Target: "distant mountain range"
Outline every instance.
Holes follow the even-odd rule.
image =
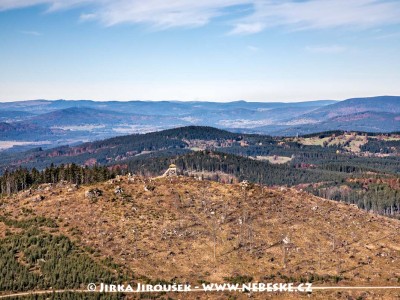
[[[75,145],[83,142],[92,141],[125,134],[142,133],[189,125],[205,125],[239,132],[278,135],[288,135],[305,134],[331,130],[354,130],[372,132],[385,132],[400,131],[400,96],[381,96],[369,98],[357,98],[340,101],[325,100],[291,103],[269,102],[271,103],[238,101],[226,103],[212,102],[152,101],[130,101],[126,102],[110,101],[101,102],[86,100],[58,100],[54,101],[38,100],[0,103],[0,148],[15,151],[26,150],[34,146],[29,142],[35,142],[35,147],[43,141],[43,147],[52,147],[65,144]],[[18,146],[10,149],[13,141],[19,141]]]

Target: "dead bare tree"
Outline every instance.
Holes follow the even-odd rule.
[[[174,203],[175,209],[179,211],[182,205],[180,204],[182,204],[182,200],[180,194],[176,192],[173,194],[175,194],[174,197]]]
[[[340,276],[342,272],[342,260],[340,259],[339,258],[338,263],[336,267],[336,271],[338,276]]]
[[[213,242],[213,257],[215,261],[216,259],[216,251],[217,239],[217,235],[219,227],[219,226],[215,213],[212,215],[211,222],[211,226]]]
[[[285,244],[283,242],[282,246],[283,258],[283,268],[286,269],[287,267],[287,252],[288,250]]]
[[[282,235],[282,239],[280,243],[281,243],[281,248],[283,255],[283,268],[287,268],[288,258],[288,252],[290,247],[292,247],[291,238],[290,240],[289,234],[285,234],[287,235]]]
[[[225,223],[228,217],[229,211],[229,200],[222,200],[223,202],[223,210],[221,218],[222,223]]]
[[[238,221],[239,225],[239,231],[238,246],[239,250],[246,242],[246,237],[245,235],[246,231],[246,227],[248,216],[247,210],[245,209],[244,209],[242,214]]]
[[[137,255],[138,249],[137,245],[138,237],[138,230],[136,226],[134,225],[132,228],[132,244],[134,253],[133,257],[135,258],[133,259],[137,259]]]
[[[208,208],[208,195],[207,184],[208,183],[204,182],[200,189],[201,199],[201,208],[202,208],[204,212],[206,212]]]
[[[251,253],[253,249],[254,235],[253,224],[252,219],[249,215],[248,217],[247,226],[247,236],[249,248],[249,250]]]
[[[321,267],[321,246],[319,243],[318,248],[318,260],[319,270],[323,269]]]
[[[331,234],[332,242],[332,250],[335,251],[336,249],[336,235],[334,232]]]

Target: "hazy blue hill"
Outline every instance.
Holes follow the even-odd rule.
[[[298,134],[305,134],[325,131],[338,130],[352,131],[375,132],[395,132],[400,130],[400,113],[376,112],[367,111],[358,113],[334,117],[317,124],[309,124],[284,128],[274,131],[273,134],[291,136]]]
[[[40,124],[43,126],[68,126],[90,124],[104,124],[115,123],[122,120],[126,119],[131,116],[129,115],[111,111],[101,110],[94,109],[85,107],[72,107],[70,108],[62,109],[43,114],[30,118],[27,122],[36,124]]]
[[[52,101],[42,100],[27,100],[27,101],[5,102],[0,103],[0,111],[22,111],[29,112],[34,114],[38,114],[47,112],[52,110],[52,109],[48,107],[51,105]]]
[[[342,101],[329,105],[319,108],[314,111],[307,114],[301,117],[310,118],[317,121],[322,121],[338,116],[348,115],[358,113],[370,111],[371,112],[379,112],[400,113],[400,97],[396,96],[378,96],[380,97],[360,98],[354,98]]]
[[[372,113],[368,118],[360,119],[354,119],[338,118],[345,116],[367,112],[400,114],[400,97],[392,96],[381,96],[369,98],[356,98],[343,101],[323,100],[315,101],[286,103],[278,102],[248,102],[243,100],[230,102],[168,101],[122,101],[60,100],[53,101],[41,100],[0,103],[0,121],[5,121],[18,127],[35,125],[52,132],[52,146],[75,143],[82,141],[93,141],[126,134],[143,133],[190,125],[209,126],[246,133],[274,134],[279,135],[291,135],[316,132],[324,130],[361,130],[378,132],[399,131],[397,118],[383,117]],[[11,130],[6,138],[18,140],[24,139],[31,140],[44,139],[43,135],[34,129],[30,135],[22,135],[15,131],[14,137]],[[21,121],[19,125],[15,121]],[[61,129],[58,133],[55,129]]]
[[[348,115],[335,117],[327,121],[323,122],[322,128],[335,126],[334,130],[338,129],[345,130],[355,130],[371,132],[394,132],[400,130],[400,112],[395,113],[383,112],[367,111]]]
[[[158,115],[182,115],[190,113],[201,113],[202,111],[240,109],[270,109],[291,106],[300,107],[315,106],[319,107],[337,102],[329,100],[313,101],[293,103],[271,102],[250,102],[242,101],[224,102],[176,101],[102,101],[80,100],[57,100],[53,101],[41,100],[33,100],[31,101],[24,101],[0,103],[0,110],[11,110],[28,111],[32,113],[45,113],[53,111],[75,107],[76,108],[88,108],[104,110],[109,110],[130,113]]]
[[[335,103],[338,101],[330,100],[319,100],[315,101],[295,102],[290,103],[280,102],[251,102],[240,100],[241,101],[225,102],[196,102],[198,101],[188,102],[197,108],[212,110],[241,109],[239,108],[246,109],[251,109],[255,110],[260,109],[271,109],[291,107],[308,107],[310,106],[315,107],[319,107]]]
[[[33,114],[23,111],[1,111],[0,109],[0,122],[10,122],[22,120],[32,116]]]
[[[0,122],[0,141],[9,140],[18,140],[27,139],[32,140],[45,139],[49,138],[54,135],[53,131],[49,129],[41,127],[31,123],[30,124],[8,123],[4,122]]]

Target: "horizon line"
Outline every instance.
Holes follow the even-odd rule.
[[[343,99],[322,99],[304,100],[282,101],[266,101],[246,100],[242,99],[225,101],[221,100],[183,100],[171,99],[161,100],[143,99],[121,100],[112,100],[114,99],[106,100],[82,99],[65,99],[61,98],[57,99],[26,99],[6,101],[0,100],[0,103],[6,103],[27,102],[44,101],[48,102],[65,101],[80,101],[103,102],[169,102],[192,103],[235,103],[239,102],[256,103],[296,103],[311,102],[332,101],[339,102],[348,100],[353,99],[364,99],[382,97],[400,97],[400,96],[396,95],[376,95],[374,96],[369,96],[363,97],[363,96],[347,98]]]

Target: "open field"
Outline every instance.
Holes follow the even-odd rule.
[[[356,153],[361,151],[360,147],[364,145],[368,142],[368,137],[365,135],[361,135],[354,133],[348,133],[350,134],[337,135],[333,134],[329,136],[320,138],[321,137],[316,136],[308,138],[297,138],[296,140],[300,143],[304,145],[319,146],[327,147],[332,146],[341,146],[347,151]]]
[[[37,142],[27,141],[0,141],[0,150],[3,150],[12,148],[13,146],[17,146],[36,145],[47,145],[51,143],[48,141],[41,141]]]
[[[289,162],[293,159],[291,157],[279,156],[275,155],[273,156],[256,156],[255,158],[256,160],[267,161],[273,164],[284,164]]]

